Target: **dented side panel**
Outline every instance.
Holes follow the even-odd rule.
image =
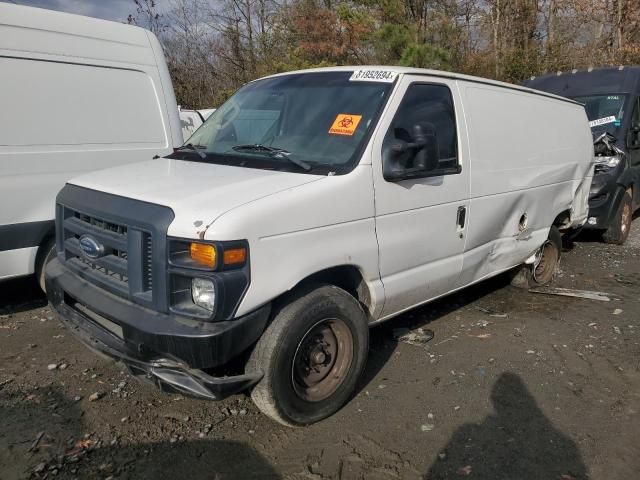
[[[462,84],[460,89],[463,96],[468,127],[471,175],[469,221],[461,281],[461,285],[465,285],[520,264],[546,240],[550,228],[558,216],[564,213],[568,214],[569,223],[562,224],[563,228],[582,225],[587,217],[588,188],[592,173],[592,151],[589,128],[584,110],[578,106],[524,93],[471,84]]]

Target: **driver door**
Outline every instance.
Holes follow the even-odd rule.
[[[456,288],[462,267],[469,213],[469,173],[465,123],[456,82],[452,80],[407,75],[402,77],[390,104],[391,114],[384,115],[374,141],[372,157],[375,197],[375,216],[377,237],[379,245],[379,267],[386,298],[381,318],[394,314],[447,293]],[[410,145],[420,144],[415,140],[416,132],[426,132],[436,137],[437,168],[430,160],[431,170],[416,174],[415,161],[409,157],[421,149]],[[392,179],[382,170],[392,161],[396,162],[395,170],[406,168],[406,178],[401,173]],[[393,157],[393,150],[404,152],[401,157]]]

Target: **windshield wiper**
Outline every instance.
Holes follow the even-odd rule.
[[[264,153],[273,158],[285,159],[298,166],[306,171],[310,171],[312,168],[309,164],[301,160],[291,157],[289,152],[283,149],[275,147],[267,146],[260,144],[247,144],[245,145],[239,145],[231,147],[235,151],[246,151],[258,153]]]
[[[197,153],[202,159],[206,159],[207,157],[205,153],[201,151],[195,146],[191,143],[187,144],[174,148],[174,152],[185,151],[192,151]]]

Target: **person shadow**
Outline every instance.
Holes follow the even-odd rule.
[[[510,372],[505,372],[497,380],[492,388],[491,399],[495,412],[479,423],[467,423],[457,429],[424,476],[424,480],[435,480],[465,478],[483,480],[583,480],[588,478],[588,470],[575,443],[568,437],[556,429],[539,408],[519,376]]]

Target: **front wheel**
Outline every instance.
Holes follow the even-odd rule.
[[[48,263],[54,259],[56,255],[55,240],[52,238],[43,243],[39,249],[36,257],[35,274],[40,287],[43,292],[46,293],[45,278],[45,270]]]
[[[263,371],[264,377],[252,390],[252,400],[264,414],[287,426],[296,426],[314,423],[331,415],[341,408],[353,393],[366,361],[369,336],[367,318],[360,304],[344,290],[329,284],[305,288],[292,294],[285,306],[279,310],[257,344],[246,366],[248,372]]]
[[[603,240],[607,243],[620,245],[624,244],[629,234],[631,226],[633,213],[632,206],[632,196],[628,191],[624,193],[622,200],[610,227],[603,233]]]

